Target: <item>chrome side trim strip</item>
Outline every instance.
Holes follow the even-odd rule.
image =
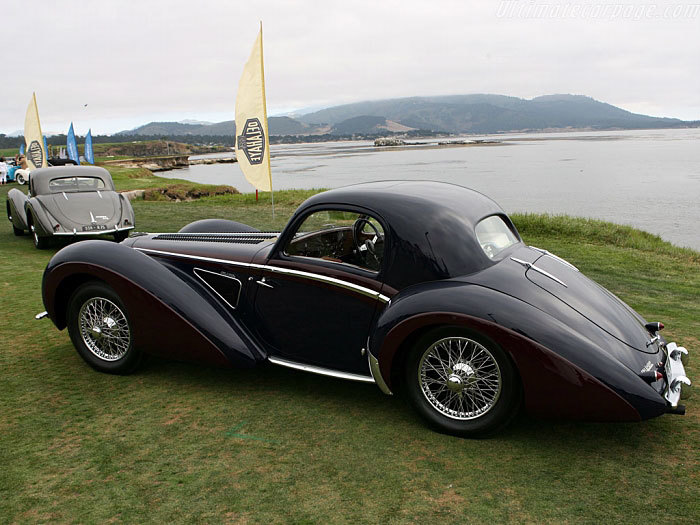
[[[574,270],[578,272],[581,271],[577,267],[572,264],[564,259],[544,249],[532,246],[528,246],[531,248],[541,253],[546,256],[548,256],[556,260]]]
[[[509,258],[517,263],[522,265],[547,277],[564,286],[565,287],[569,287],[565,283],[550,273],[538,267],[533,264],[514,257]]]
[[[274,273],[299,276],[322,282],[324,282],[357,292],[385,303],[389,302],[390,298],[380,293],[368,288],[328,276],[303,271],[251,263],[245,263],[223,259],[169,252],[144,248],[134,247],[134,249],[141,252],[187,259],[191,259],[230,265],[234,266],[266,270]]]
[[[272,266],[267,266],[264,268],[273,273],[277,273],[289,275],[294,275],[307,278],[318,281],[325,282],[347,289],[355,291],[362,294],[379,300],[385,303],[389,302],[389,298],[378,292],[362,286],[335,278],[323,275],[302,271]]]
[[[294,369],[317,374],[327,376],[349,380],[370,383],[374,383],[374,379],[371,377],[324,368],[295,362],[275,357],[268,357],[268,361],[276,365],[282,366]]]
[[[242,288],[242,282],[235,277],[227,275],[217,272],[210,271],[205,269],[198,268],[194,268],[193,272],[207,287],[227,305],[234,310],[235,310],[239,301]],[[210,284],[200,275],[200,272],[205,273],[211,274],[217,276],[226,278],[237,282],[239,286],[238,292],[236,300],[236,305],[232,305]]]
[[[382,392],[387,395],[393,395],[393,394],[386,384],[381,374],[378,359],[374,357],[372,353],[368,350],[368,360],[371,374],[374,381]]]
[[[251,263],[247,263],[203,256],[198,256],[173,252],[169,252],[147,248],[134,247],[135,250],[156,255],[161,255],[179,258],[191,259],[209,262],[213,262],[235,266],[242,267],[260,269],[265,269],[267,265],[263,265]]]

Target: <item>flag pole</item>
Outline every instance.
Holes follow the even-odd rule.
[[[270,161],[271,153],[269,147],[269,129],[266,104],[265,78],[264,71],[263,48],[262,22],[260,20],[260,54],[261,80],[262,95],[263,109],[263,113],[265,121],[265,128],[267,132],[265,135],[265,146],[268,152],[267,159],[268,175],[270,183],[271,200],[272,210],[272,215],[273,221],[275,217],[274,198],[274,194],[272,186],[271,169],[271,165]]]

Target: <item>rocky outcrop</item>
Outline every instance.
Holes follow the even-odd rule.
[[[206,186],[187,184],[174,184],[161,188],[152,188],[145,190],[144,200],[154,201],[159,201],[166,200],[178,202],[195,200],[204,197],[210,197],[220,195],[231,195],[240,193],[236,188],[226,185],[210,186]]]
[[[406,144],[405,141],[397,138],[377,138],[374,142],[374,147],[385,147],[402,146]]]
[[[131,168],[145,168],[153,172],[161,171],[185,167],[189,165],[188,155],[171,155],[171,156],[136,158],[113,160],[105,161],[101,164]]]
[[[226,158],[215,158],[195,159],[191,159],[189,162],[190,165],[206,165],[224,163],[234,163],[238,160],[234,157],[228,157]]]
[[[136,189],[138,190],[134,190],[121,192],[129,201],[132,201],[136,199],[142,199],[144,198],[145,190],[141,189]]]

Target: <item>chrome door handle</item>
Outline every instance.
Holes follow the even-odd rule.
[[[268,288],[274,288],[274,286],[270,284],[266,280],[264,276],[261,280],[256,281],[257,284]]]

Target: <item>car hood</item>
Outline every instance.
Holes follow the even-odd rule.
[[[496,265],[473,276],[465,276],[463,280],[487,286],[517,298],[565,322],[571,317],[564,309],[573,310],[593,324],[622,343],[643,353],[655,354],[659,351],[656,345],[646,346],[651,336],[644,326],[645,322],[641,316],[613,294],[584,275],[571,265],[557,257],[529,247],[523,246],[511,253]]]
[[[108,224],[120,220],[120,205],[112,195],[106,192],[69,192],[41,196],[42,204],[49,209],[54,216],[61,222],[67,221],[73,224],[85,225],[94,224]]]
[[[134,236],[126,240],[124,244],[132,248],[156,257],[198,260],[205,262],[209,260],[215,260],[221,262],[241,263],[248,264],[253,263],[257,255],[260,259],[258,262],[264,263],[266,259],[264,254],[269,252],[275,241],[266,234],[260,234],[264,237],[255,238],[247,234],[225,233],[220,234],[194,233],[161,233],[159,234],[146,234]]]

